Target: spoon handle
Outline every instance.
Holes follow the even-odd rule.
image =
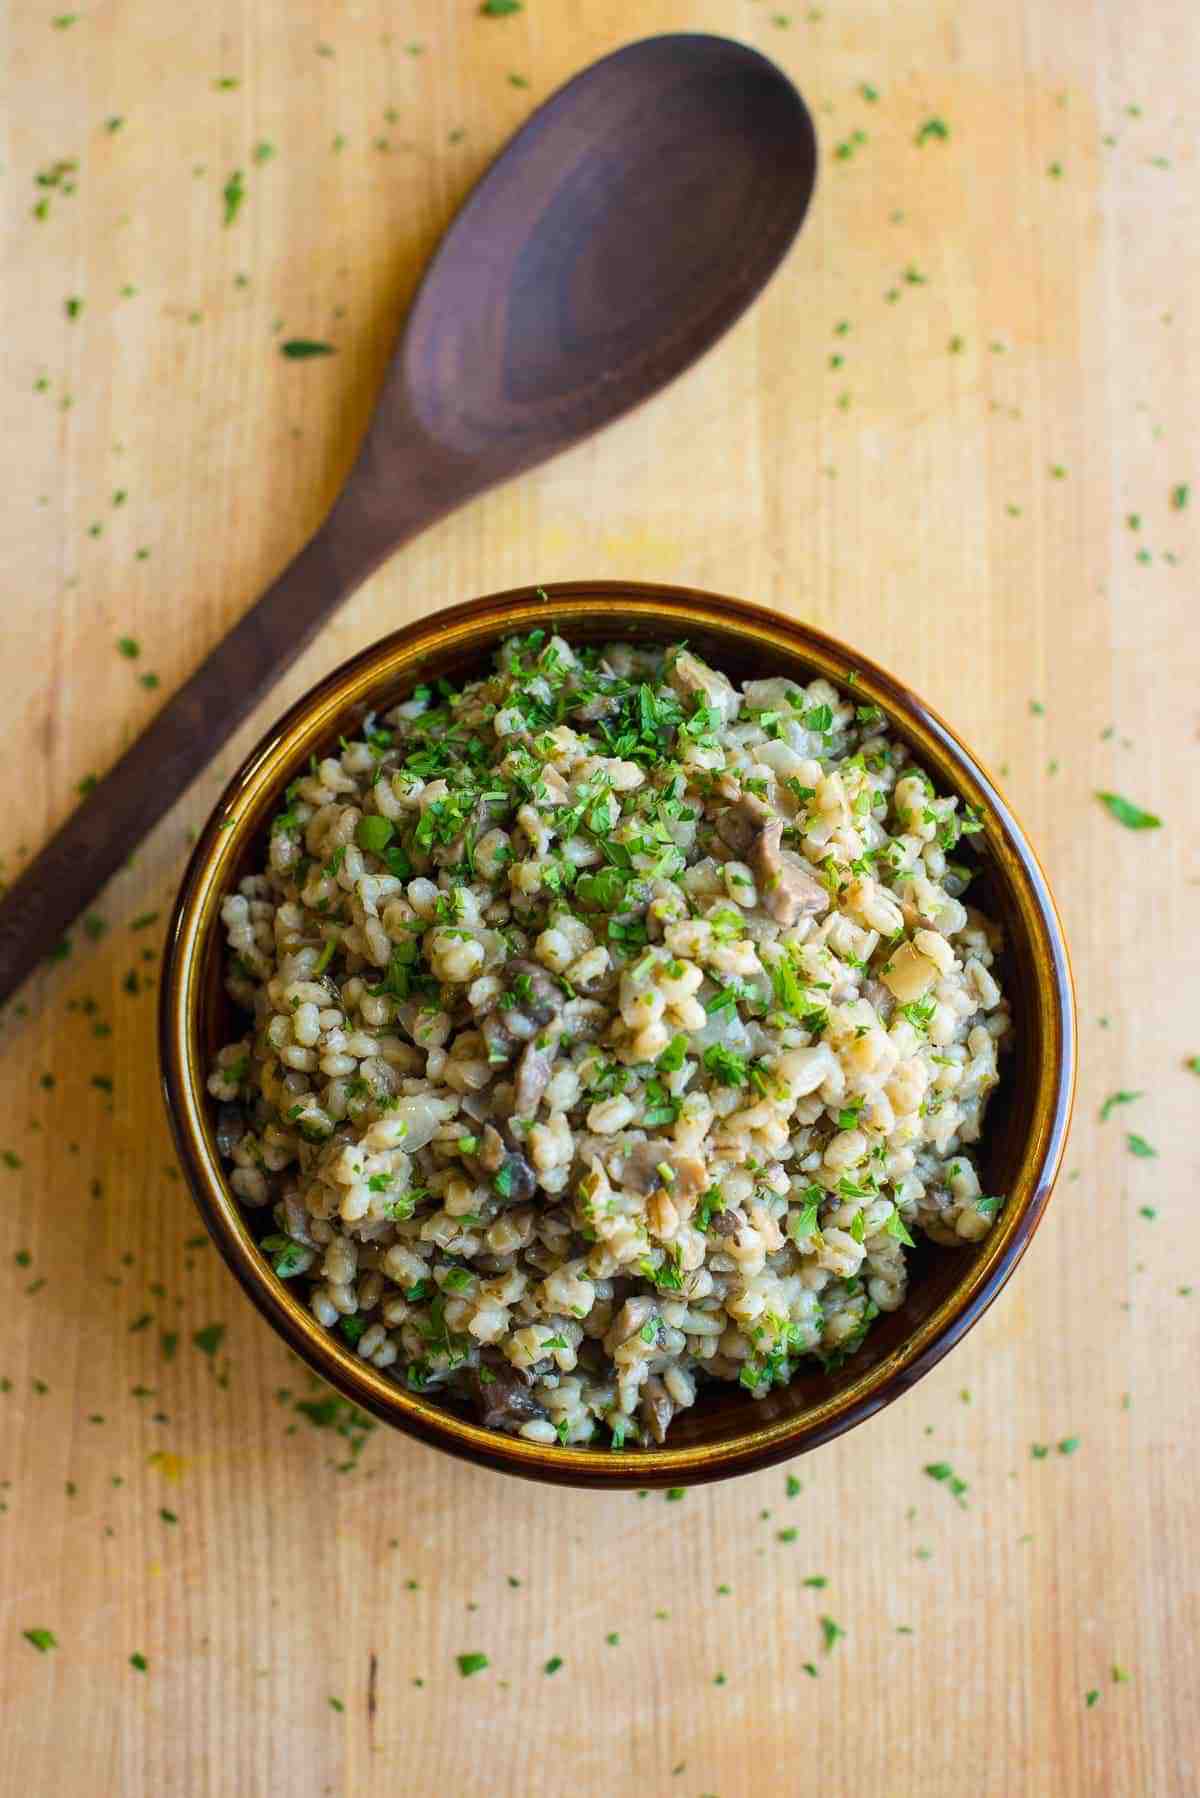
[[[62,941],[67,928],[245,718],[265,691],[309,643],[321,623],[397,542],[416,533],[433,513],[417,506],[406,531],[396,532],[394,517],[385,536],[346,491],[343,501],[263,596],[218,645],[76,809],[0,900],[0,1004]]]

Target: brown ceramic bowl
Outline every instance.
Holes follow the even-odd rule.
[[[1071,977],[1062,929],[1042,871],[1018,823],[973,756],[924,703],[880,668],[826,636],[764,609],[685,589],[598,581],[508,592],[446,610],[391,635],[328,676],[266,735],[230,783],[194,850],[172,918],[161,997],[160,1034],[166,1100],[181,1159],[205,1224],[233,1272],[269,1323],[310,1366],[351,1402],[411,1435],[477,1463],[538,1480],[600,1488],[686,1485],[764,1467],[817,1446],[872,1415],[912,1386],[965,1335],[1010,1277],[1044,1211],[1063,1151],[1074,1090],[1075,1032]],[[227,1186],[214,1138],[214,1109],[204,1087],[211,1055],[240,1031],[223,990],[219,901],[244,874],[264,864],[266,827],[287,785],[317,753],[356,728],[364,713],[393,705],[420,681],[479,673],[501,637],[551,624],[570,640],[686,640],[737,680],[779,672],[806,681],[819,673],[881,707],[939,787],[981,807],[987,825],[971,842],[981,868],[971,894],[1006,930],[1003,983],[1011,999],[1017,1040],[990,1108],[981,1169],[985,1189],[1009,1198],[988,1238],[973,1248],[940,1249],[922,1239],[912,1256],[909,1292],[902,1309],[877,1321],[861,1350],[836,1374],[802,1370],[787,1387],[755,1402],[739,1387],[715,1386],[673,1423],[668,1447],[628,1451],[546,1447],[483,1429],[452,1408],[402,1388],[325,1331],[257,1249],[255,1235],[271,1228],[269,1213],[242,1210]]]

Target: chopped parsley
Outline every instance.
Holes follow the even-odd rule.
[[[225,1334],[226,1326],[222,1323],[214,1323],[194,1332],[192,1340],[195,1346],[203,1353],[211,1358],[217,1354]]]
[[[490,1664],[487,1655],[480,1652],[470,1652],[457,1655],[456,1660],[460,1675],[465,1678],[488,1668]]]
[[[944,1483],[957,1502],[965,1508],[965,1495],[968,1490],[968,1484],[955,1474],[951,1466],[944,1461],[926,1464],[923,1470],[928,1477],[940,1483]]]
[[[1099,1115],[1101,1121],[1106,1121],[1117,1106],[1131,1103],[1145,1096],[1141,1091],[1118,1090],[1108,1096],[1101,1107]]]
[[[41,1627],[35,1627],[22,1631],[23,1637],[39,1652],[44,1654],[52,1648],[57,1647],[57,1639],[51,1630]]]
[[[1136,1133],[1127,1133],[1126,1142],[1129,1152],[1137,1158],[1157,1158],[1158,1151],[1140,1135]]]
[[[289,339],[280,344],[280,354],[289,359],[304,359],[335,354],[335,347],[323,341],[303,339]]]
[[[222,192],[224,207],[224,224],[227,228],[233,223],[243,203],[245,196],[244,178],[241,169],[235,169],[228,178]]]
[[[1097,791],[1096,796],[1115,820],[1130,830],[1144,830],[1160,828],[1163,822],[1159,817],[1113,792]]]

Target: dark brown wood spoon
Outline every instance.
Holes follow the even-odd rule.
[[[579,441],[658,391],[717,341],[757,295],[784,255],[805,217],[815,179],[816,137],[806,106],[782,72],[756,50],[718,37],[680,33],[634,43],[587,68],[536,111],[469,195],[434,256],[411,307],[358,459],[334,508],[313,538],[102,780],[0,901],[0,1002],[20,984],[347,595],[394,549],[466,500]]]

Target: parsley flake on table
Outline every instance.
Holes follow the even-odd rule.
[[[148,1669],[148,1661],[144,1654],[140,1652],[133,1652],[129,1658],[129,1663],[131,1667],[140,1672],[146,1672]]]
[[[1106,1121],[1117,1106],[1132,1103],[1145,1095],[1140,1091],[1119,1090],[1107,1096],[1099,1112],[1100,1121]]]
[[[57,1647],[57,1640],[51,1629],[36,1627],[22,1631],[24,1638],[39,1652],[44,1654],[52,1648]]]
[[[934,116],[924,122],[917,131],[914,142],[919,146],[935,140],[944,141],[949,139],[950,133],[949,127],[940,117]]]
[[[1170,495],[1170,505],[1173,510],[1180,511],[1187,507],[1190,497],[1190,486],[1185,483],[1172,487]]]
[[[1136,1133],[1127,1133],[1126,1142],[1129,1152],[1138,1158],[1157,1158],[1157,1151],[1143,1137]]]
[[[944,1483],[958,1503],[965,1507],[966,1501],[964,1496],[968,1489],[968,1484],[955,1474],[949,1463],[943,1462],[936,1462],[925,1465],[923,1470],[928,1477],[940,1483]]]
[[[243,172],[236,168],[230,175],[222,191],[224,206],[224,224],[227,228],[233,223],[245,199],[245,190]]]
[[[461,1676],[465,1678],[489,1667],[490,1663],[487,1655],[479,1652],[460,1653],[456,1658],[458,1668]]]
[[[503,17],[513,15],[523,9],[523,0],[482,0],[479,10],[482,15],[490,17]]]
[[[561,1656],[556,1655],[549,1658],[544,1664],[543,1671],[545,1675],[552,1675],[561,1669],[564,1663]]]
[[[1071,1455],[1080,1447],[1080,1439],[1077,1435],[1061,1439],[1057,1444],[1058,1452],[1062,1455]]]
[[[333,345],[321,341],[302,339],[289,339],[280,344],[280,354],[289,359],[308,359],[336,353]]]
[[[846,1631],[831,1617],[823,1615],[819,1618],[825,1651],[829,1654],[838,1640],[846,1636]]]
[[[796,1476],[789,1474],[786,1479],[785,1489],[787,1498],[792,1498],[799,1495],[802,1490],[802,1485],[800,1481]]]
[[[211,1358],[217,1354],[225,1334],[226,1326],[222,1323],[213,1323],[193,1333],[193,1343],[200,1351]]]
[[[1099,1699],[1101,1693],[1096,1689],[1091,1689],[1085,1693],[1085,1703],[1088,1708],[1093,1708]]]
[[[1131,830],[1147,830],[1161,827],[1162,821],[1159,817],[1113,792],[1097,791],[1096,796],[1116,821]]]

